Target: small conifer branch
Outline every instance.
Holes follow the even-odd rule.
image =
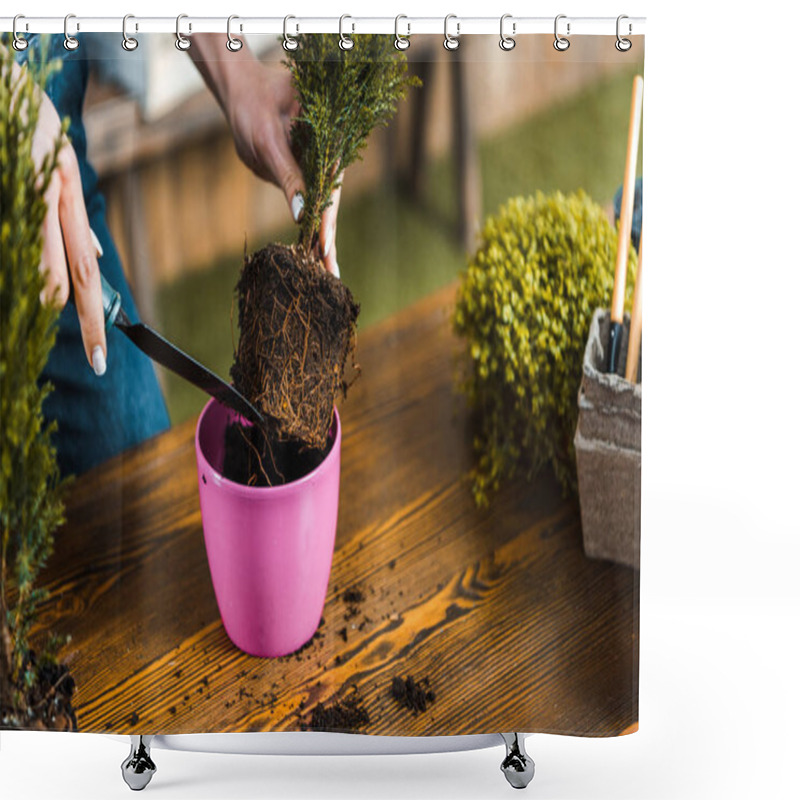
[[[300,224],[299,245],[310,255],[319,238],[322,214],[331,202],[332,192],[340,184],[342,172],[360,156],[369,134],[375,127],[387,125],[408,88],[419,84],[418,79],[408,74],[405,55],[394,48],[392,36],[358,35],[353,50],[341,51],[336,35],[308,35],[298,37],[298,48],[291,53],[287,62],[302,111],[292,126],[292,148],[300,166],[306,185],[304,214]]]
[[[46,279],[39,271],[43,242],[42,231],[47,208],[44,196],[55,169],[62,141],[57,142],[52,153],[37,164],[32,149],[45,83],[56,67],[37,57],[48,50],[46,40],[41,40],[40,52],[31,54],[26,67],[17,64],[7,36],[0,37],[0,184],[0,410],[0,537],[0,706],[5,710],[17,708],[23,694],[18,689],[29,649],[28,636],[45,593],[34,585],[53,548],[54,531],[63,521],[63,490],[51,437],[55,426],[46,424],[41,406],[52,386],[38,382],[55,341],[58,310],[53,304],[39,301]],[[9,605],[12,587],[15,592],[14,606]]]

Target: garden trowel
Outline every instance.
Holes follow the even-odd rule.
[[[249,401],[232,386],[143,323],[134,323],[127,316],[121,306],[121,296],[101,275],[104,316],[107,329],[114,326],[124,333],[139,349],[152,359],[215,398],[221,403],[262,427],[266,425],[266,419]]]

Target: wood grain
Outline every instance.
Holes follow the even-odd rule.
[[[205,557],[195,471],[193,424],[181,425],[76,480],[46,579],[51,594],[39,624],[73,637],[63,652],[77,681],[76,708],[80,730],[149,733],[300,730],[315,703],[331,701],[355,685],[371,719],[364,733],[405,735],[460,734],[517,730],[611,736],[630,730],[638,718],[638,576],[633,570],[584,557],[577,505],[563,499],[551,475],[506,486],[486,512],[475,509],[465,476],[472,463],[470,416],[454,388],[461,351],[449,328],[454,289],[447,288],[364,333],[358,345],[363,374],[341,406],[343,433],[340,514],[329,590],[319,635],[300,653],[280,659],[257,659],[239,652],[227,638],[219,618]],[[390,697],[392,678],[429,677],[437,701],[415,717]],[[366,598],[355,610],[343,600],[344,591],[358,585]]]

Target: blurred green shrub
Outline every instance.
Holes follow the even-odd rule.
[[[46,422],[41,405],[53,386],[39,381],[56,338],[59,309],[52,303],[39,301],[46,282],[39,269],[43,245],[42,233],[47,209],[45,196],[56,167],[62,140],[39,164],[32,151],[43,87],[54,66],[31,59],[26,68],[17,67],[7,38],[0,39],[0,210],[0,727],[29,726],[40,717],[41,708],[30,708],[26,692],[42,681],[43,672],[52,669],[59,640],[50,637],[37,659],[32,658],[29,636],[47,594],[36,582],[53,549],[54,532],[64,521],[63,494],[65,483],[61,480],[51,437],[56,424]]]
[[[566,196],[561,193],[512,198],[487,220],[476,254],[469,263],[458,290],[454,319],[455,332],[466,340],[471,369],[462,386],[472,407],[477,410],[477,430],[474,441],[477,463],[471,474],[475,501],[484,507],[503,480],[522,473],[530,479],[543,465],[550,463],[566,494],[577,489],[573,438],[577,420],[577,397],[581,379],[583,353],[594,308],[610,306],[613,287],[617,234],[602,208],[581,191]],[[632,284],[636,255],[630,250],[628,289]]]

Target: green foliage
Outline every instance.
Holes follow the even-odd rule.
[[[28,648],[28,635],[44,593],[34,585],[53,548],[53,532],[63,521],[62,484],[51,439],[54,426],[45,424],[41,404],[51,388],[38,382],[55,340],[58,311],[52,304],[39,301],[45,280],[38,269],[42,253],[42,231],[46,210],[44,195],[56,166],[57,151],[36,165],[31,149],[38,118],[41,92],[50,69],[33,63],[22,69],[14,66],[12,50],[0,43],[0,202],[0,420],[0,640],[0,662],[10,641],[13,651],[5,654],[5,664],[0,663],[0,678],[14,683],[25,678],[20,674]]]
[[[478,410],[478,430],[474,442],[478,463],[472,473],[474,498],[483,507],[503,480],[521,472],[529,477],[549,461],[565,491],[576,490],[573,438],[577,421],[577,397],[581,379],[583,353],[593,309],[611,305],[617,237],[602,208],[581,191],[565,196],[561,193],[512,198],[487,220],[480,245],[462,278],[456,301],[454,328],[466,340],[472,368],[463,386],[471,404]],[[629,260],[630,289],[636,255],[631,248]]]
[[[318,239],[322,213],[331,201],[331,194],[339,183],[343,170],[358,158],[369,134],[376,126],[387,125],[408,87],[419,84],[418,80],[408,75],[405,55],[393,48],[393,38],[389,36],[357,35],[353,50],[341,51],[337,35],[298,36],[298,48],[290,53],[287,63],[301,108],[300,116],[293,122],[292,147],[301,168],[306,185],[304,214],[300,226],[299,243],[309,253]]]

